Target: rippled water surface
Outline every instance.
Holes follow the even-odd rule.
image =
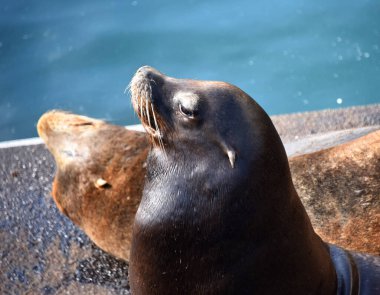
[[[123,92],[134,72],[139,66],[147,64],[155,67],[167,74],[177,77],[228,81],[240,87],[252,96],[271,114],[285,113],[368,104],[380,102],[380,1],[308,1],[304,0],[274,1],[223,1],[219,0],[203,1],[198,0],[128,1],[51,1],[1,0],[0,8],[0,140],[23,138],[36,136],[35,125],[40,115],[50,109],[62,109],[104,119],[117,124],[137,124],[137,118],[133,113],[129,99]]]

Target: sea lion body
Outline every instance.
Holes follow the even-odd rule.
[[[319,236],[326,242],[338,245],[347,249],[380,256],[380,129],[371,133],[341,145],[311,153],[290,158],[289,161],[293,182],[311,220],[313,227]]]
[[[147,177],[143,193],[143,197],[136,215],[133,231],[130,266],[130,281],[133,294],[229,294],[335,294],[337,283],[335,269],[329,253],[329,247],[315,234],[305,211],[292,184],[287,158],[281,141],[269,117],[249,96],[239,89],[226,83],[185,80],[170,78],[149,67],[143,67],[136,74],[131,83],[132,101],[136,111],[147,131],[151,135],[153,146],[147,160]]]

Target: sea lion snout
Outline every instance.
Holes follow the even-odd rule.
[[[132,94],[137,92],[143,100],[137,102],[144,102],[145,99],[150,102],[154,102],[160,94],[156,92],[163,86],[167,77],[162,73],[152,67],[148,66],[143,66],[137,70],[130,84],[130,89]]]
[[[146,65],[141,67],[137,70],[136,75],[139,75],[151,81],[156,81],[161,79],[165,77],[165,75],[154,68]]]
[[[162,121],[158,107],[160,107],[162,102],[161,95],[161,91],[162,87],[165,82],[166,76],[153,68],[148,66],[144,66],[139,68],[133,78],[129,86],[131,94],[133,107],[136,113],[139,117],[146,132],[150,135],[152,142],[154,142],[163,147],[162,137],[163,131]]]

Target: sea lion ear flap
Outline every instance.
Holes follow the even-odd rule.
[[[228,157],[232,168],[234,168],[236,158],[236,154],[234,150],[230,149],[232,150],[227,150],[227,155]]]
[[[220,142],[223,151],[227,156],[231,165],[232,168],[236,167],[235,166],[236,156],[236,152],[232,147],[228,145],[223,141]]]

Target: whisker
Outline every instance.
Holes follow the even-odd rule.
[[[131,95],[131,86],[132,82],[130,82],[126,87],[124,91],[124,94],[126,94],[127,90]]]
[[[152,86],[150,83],[156,84],[156,81],[152,80],[148,81],[136,75],[132,80],[129,85],[125,88],[124,93],[128,91],[130,92],[132,98],[131,101],[134,108],[143,125],[147,131],[151,138],[151,141],[153,145],[160,148],[166,157],[166,152],[161,130],[158,122],[156,112],[154,106],[152,102]]]
[[[159,127],[157,122],[154,109],[153,104],[149,104],[151,105],[152,113],[154,121],[155,127],[156,130],[159,131]]]
[[[146,108],[146,112],[148,121],[149,127],[152,127],[151,124],[149,112],[149,104],[150,104],[146,98],[145,102]]]
[[[142,93],[139,93],[139,97],[140,101],[139,106],[140,114],[140,116],[143,120],[144,115],[143,108],[143,98],[141,94]]]
[[[155,111],[152,103],[151,105],[152,113],[155,126],[156,132],[158,134],[157,139],[158,137],[158,142],[161,148],[164,152],[166,155],[165,151],[165,148],[163,143],[162,138],[161,132],[156,118]]]
[[[160,145],[165,156],[166,156],[166,152],[162,139],[160,134],[159,139]]]

